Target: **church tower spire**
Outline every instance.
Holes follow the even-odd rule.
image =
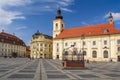
[[[62,9],[58,8],[56,17],[55,18],[53,21],[53,38],[54,38],[59,35],[62,31],[63,29],[64,31],[64,25],[63,16],[61,14],[61,10]]]
[[[56,19],[63,19],[62,15],[61,14],[61,9],[59,8],[58,7]]]
[[[110,13],[109,20],[109,24],[114,24],[112,13]]]

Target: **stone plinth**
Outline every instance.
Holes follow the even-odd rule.
[[[63,68],[84,68],[85,66],[85,65],[84,61],[63,61]]]

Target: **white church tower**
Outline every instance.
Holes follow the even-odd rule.
[[[56,16],[54,21],[53,19],[53,38],[54,38],[61,33],[61,32],[64,28],[64,24],[63,17],[62,18],[60,7],[57,11],[57,16]]]

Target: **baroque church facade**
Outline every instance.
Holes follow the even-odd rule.
[[[71,52],[70,54],[72,54],[72,49],[68,49],[73,46],[76,49],[77,53],[83,54],[85,60],[94,61],[107,61],[111,60],[117,62],[115,61],[120,61],[120,30],[116,29],[114,23],[113,17],[111,13],[110,14],[109,19],[109,23],[103,24],[94,25],[81,27],[66,29],[65,28],[65,24],[63,18],[62,14],[61,16],[61,11],[59,8],[57,11],[57,15],[53,21],[53,59],[58,59],[62,60],[63,58],[63,51],[65,50],[69,50],[67,51]]]

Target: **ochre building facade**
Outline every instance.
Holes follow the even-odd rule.
[[[30,51],[31,49],[30,57],[33,58],[43,58],[47,59],[52,58],[52,37],[41,33],[38,31],[32,36],[32,39],[30,45]]]

